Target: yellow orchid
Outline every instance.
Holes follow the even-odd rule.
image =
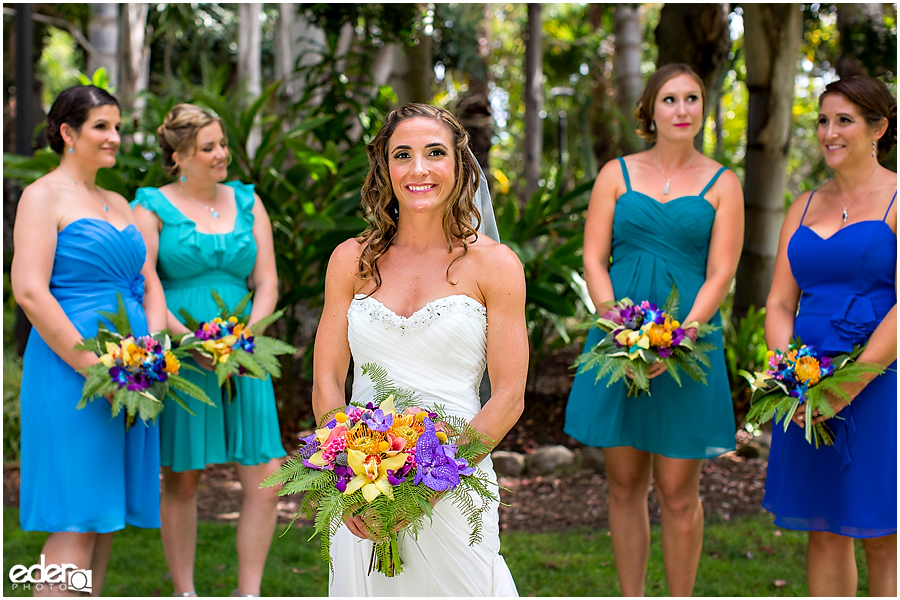
[[[344,494],[351,494],[362,488],[363,495],[367,502],[371,502],[381,494],[393,500],[393,492],[392,487],[387,478],[387,470],[399,470],[407,461],[407,453],[401,453],[388,458],[382,458],[376,455],[367,455],[357,450],[348,449],[348,463],[355,474],[354,478],[348,483]]]

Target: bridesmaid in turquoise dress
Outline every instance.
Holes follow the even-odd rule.
[[[46,565],[68,564],[92,571],[92,591],[99,596],[111,552],[112,533],[129,525],[148,528],[159,527],[159,442],[157,426],[138,422],[126,432],[123,413],[111,419],[109,401],[99,397],[80,410],[76,409],[85,380],[80,371],[99,362],[92,352],[72,350],[81,339],[97,335],[98,319],[111,326],[97,311],[114,311],[121,293],[134,333],[140,335],[165,327],[165,314],[145,315],[142,303],[146,249],[124,197],[95,186],[97,169],[115,166],[120,118],[117,100],[95,86],[77,86],[61,92],[48,114],[46,131],[51,148],[61,155],[60,166],[27,187],[19,200],[14,231],[15,252],[11,269],[11,283],[16,300],[33,325],[25,350],[21,388],[21,462],[20,523],[23,530],[51,532],[41,551]],[[34,595],[57,595],[64,591],[46,585]]]
[[[743,196],[736,175],[694,149],[693,141],[703,125],[704,90],[701,79],[683,63],[663,66],[650,77],[636,111],[640,135],[656,144],[649,150],[606,163],[596,179],[587,215],[584,248],[585,279],[595,306],[625,298],[664,305],[674,283],[680,292],[679,321],[721,324],[719,308],[730,287],[741,252],[743,233]],[[605,379],[595,384],[595,371],[577,374],[567,404],[565,431],[583,444],[603,448],[607,466],[610,526],[618,576],[623,595],[643,595],[650,539],[647,500],[652,476],[661,509],[663,553],[670,595],[691,595],[702,546],[703,512],[698,492],[702,460],[734,449],[734,418],[723,353],[721,331],[703,339],[714,343],[706,387],[683,375],[680,388],[660,363],[650,367],[650,395],[628,398],[624,382],[607,387]],[[585,348],[590,348],[602,338],[596,328],[589,333]]]
[[[850,77],[828,84],[819,102],[818,137],[827,165],[835,170],[835,178],[812,193],[802,195],[789,209],[781,233],[773,281],[767,302],[766,337],[770,349],[785,349],[793,334],[827,356],[850,351],[854,345],[868,344],[858,359],[888,367],[882,375],[844,386],[851,404],[832,396],[829,400],[837,415],[827,423],[835,434],[835,446],[816,449],[804,439],[805,411],[798,411],[793,420],[799,427],[774,427],[763,506],[776,515],[775,524],[783,528],[809,531],[807,569],[810,596],[855,596],[858,590],[853,538],[861,538],[867,561],[869,596],[897,596],[897,345],[896,286],[897,250],[896,174],[878,164],[877,151],[888,152],[896,141],[896,101],[881,81],[867,77]],[[814,415],[816,423],[825,419]]]
[[[159,277],[148,277],[147,289],[161,287],[165,293],[169,327],[176,338],[188,332],[178,311],[185,309],[201,322],[214,318],[220,312],[211,295],[213,289],[232,307],[248,292],[248,276],[255,290],[252,304],[247,306],[251,325],[274,311],[277,300],[277,276],[270,220],[252,185],[235,182],[221,183],[226,177],[230,156],[221,120],[210,112],[184,103],[173,108],[157,132],[163,151],[166,171],[178,177],[177,182],[158,188],[140,188],[132,205]],[[183,411],[167,411],[160,420],[163,475],[162,510],[162,539],[176,595],[194,595],[193,569],[196,546],[197,483],[206,464],[236,462],[244,497],[237,533],[239,571],[237,595],[258,595],[265,563],[277,518],[277,497],[274,489],[258,487],[279,465],[285,454],[281,441],[272,381],[235,377],[236,395],[230,403],[218,384],[210,361],[197,354],[194,359],[209,373],[187,373],[187,377],[204,388],[216,407],[189,400],[194,417]]]

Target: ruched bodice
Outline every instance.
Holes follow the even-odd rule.
[[[565,432],[584,444],[599,447],[627,446],[675,458],[705,458],[721,454],[734,448],[733,412],[724,360],[721,331],[703,338],[716,346],[709,354],[713,368],[706,370],[707,386],[683,376],[680,386],[667,374],[650,381],[651,396],[629,398],[623,382],[606,387],[606,379],[595,383],[596,371],[578,373],[573,384],[567,407]],[[698,293],[705,282],[709,248],[716,211],[705,195],[725,170],[721,168],[697,195],[674,198],[664,203],[633,189],[624,159],[618,158],[627,190],[616,200],[612,231],[610,278],[616,299],[629,298],[635,302],[648,301],[663,307],[674,286],[678,289],[680,301],[675,317],[681,321],[688,315]],[[600,330],[595,328],[589,332],[584,349],[590,349],[602,340]],[[721,315],[716,311],[709,323],[721,327]]]
[[[117,293],[121,293],[129,308],[140,307],[143,300],[144,290],[144,276],[140,273],[146,254],[146,248],[142,237],[134,225],[129,225],[121,231],[105,220],[82,218],[71,223],[59,232],[49,287],[51,292],[66,312],[97,311],[99,306],[108,306],[110,310],[115,310]],[[93,337],[96,333],[96,321],[82,324],[88,329],[78,331],[83,335]]]
[[[354,363],[352,401],[361,405],[371,401],[374,395],[373,383],[361,371],[361,366],[371,362],[383,367],[395,386],[414,391],[423,406],[442,405],[447,412],[471,420],[481,409],[478,388],[485,368],[487,347],[487,310],[481,303],[466,295],[458,294],[430,301],[408,318],[397,315],[374,297],[355,296],[348,310],[348,339]],[[371,596],[414,597],[443,596],[469,597],[486,596],[517,596],[517,591],[508,568],[500,554],[498,503],[493,502],[483,517],[482,542],[469,546],[470,527],[458,507],[445,498],[435,505],[433,518],[416,537],[401,535],[398,543],[405,570],[393,579],[376,572],[368,573],[372,544],[353,536],[345,526],[339,530],[331,544],[336,572],[330,577],[329,595],[347,597]],[[497,480],[488,456],[478,464],[492,483]],[[472,499],[477,505],[482,501],[473,494]]]
[[[897,497],[897,382],[896,361],[884,373],[873,380],[836,417],[825,422],[834,434],[834,446],[817,448],[806,442],[801,427],[774,427],[763,506],[776,515],[775,525],[792,529],[823,531],[860,538],[877,537],[896,533]],[[874,220],[851,223],[825,239],[804,224],[806,211],[786,250],[792,273],[802,293],[792,333],[827,356],[851,351],[855,345],[864,345],[896,302],[897,236],[886,222]],[[813,202],[814,192],[806,204]]]
[[[123,413],[111,419],[109,403],[100,398],[77,411],[85,379],[60,358],[45,342],[37,330],[32,329],[24,357],[21,393],[22,451],[20,518],[23,530],[109,532],[124,528],[126,523],[143,527],[159,527],[159,439],[157,426],[139,421],[126,432]],[[148,334],[143,304],[144,278],[140,273],[147,252],[142,236],[133,224],[119,230],[104,219],[80,218],[58,232],[49,289],[82,337],[96,337],[98,322],[112,326],[98,311],[116,311],[118,293],[122,296],[134,335]]]
[[[352,400],[364,404],[374,396],[372,381],[361,373],[361,366],[369,362],[376,363],[385,368],[389,376],[398,387],[415,390],[422,401],[428,405],[443,404],[449,412],[470,420],[480,409],[478,389],[485,368],[487,319],[485,307],[467,295],[454,295],[431,301],[408,318],[397,315],[375,298],[359,296],[353,300],[348,311],[348,337],[354,361],[354,378]]]

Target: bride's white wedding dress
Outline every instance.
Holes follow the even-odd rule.
[[[399,387],[414,390],[425,405],[441,404],[452,414],[471,420],[481,408],[478,390],[486,362],[487,315],[484,305],[466,295],[453,295],[432,301],[408,318],[397,315],[373,297],[356,296],[348,311],[348,338],[354,362],[352,402],[365,404],[374,396],[372,381],[361,373],[361,364],[375,363],[385,368],[391,380]],[[344,525],[333,539],[331,549],[334,567],[329,586],[329,596],[519,596],[510,572],[500,553],[498,505],[495,501],[483,517],[482,542],[473,546],[468,545],[470,528],[458,509],[448,500],[441,500],[434,507],[433,518],[415,538],[405,535],[398,537],[404,571],[391,579],[375,571],[368,573],[373,543],[357,538]],[[494,483],[496,478],[489,455],[478,465]]]

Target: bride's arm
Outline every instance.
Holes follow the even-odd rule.
[[[325,302],[315,338],[313,373],[312,403],[317,422],[326,414],[334,409],[346,406],[345,393],[345,385],[351,356],[348,338],[347,312],[353,297],[353,288],[356,278],[359,250],[359,245],[355,239],[350,239],[338,246],[331,256],[327,270],[325,288]]]
[[[479,278],[480,287],[485,299],[488,318],[487,345],[487,360],[492,392],[491,397],[480,412],[471,421],[472,427],[490,438],[494,444],[498,444],[518,420],[524,408],[524,395],[528,365],[528,344],[525,314],[525,281],[523,267],[515,253],[504,245],[496,245],[483,257],[485,277]]]

